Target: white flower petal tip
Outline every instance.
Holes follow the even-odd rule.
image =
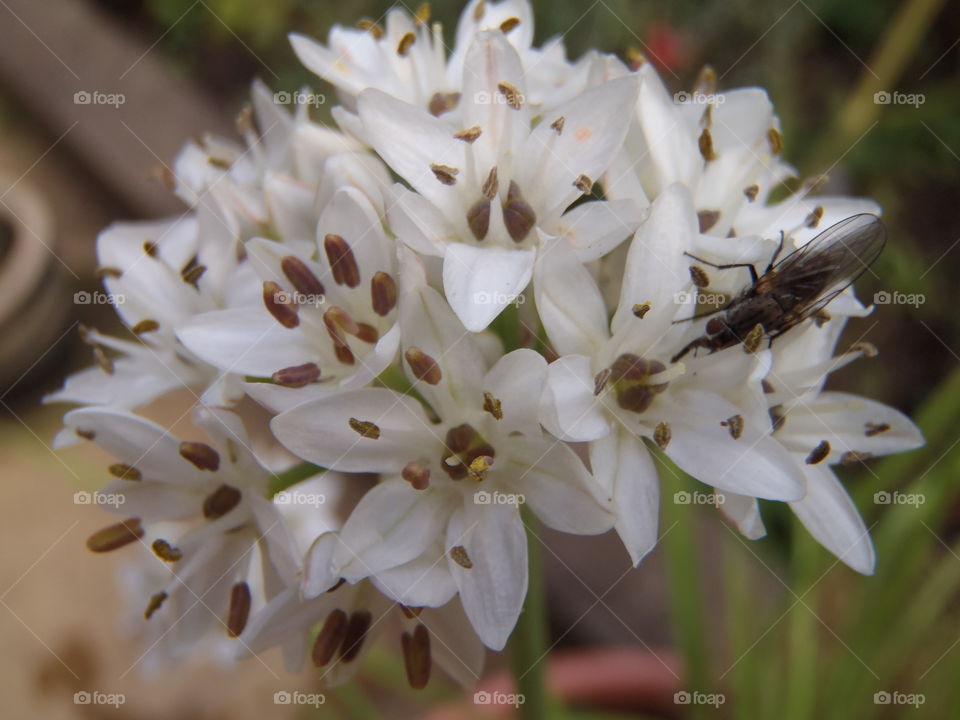
[[[526,288],[532,277],[536,250],[519,250],[495,247],[483,248],[457,243],[447,246],[443,266],[443,285],[448,302],[466,329],[472,332],[481,332]]]

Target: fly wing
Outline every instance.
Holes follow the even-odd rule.
[[[778,263],[774,269],[782,286],[789,289],[799,300],[801,318],[808,317],[821,309],[853,283],[878,257],[885,243],[885,228],[877,216],[870,214],[858,214],[834,224]]]

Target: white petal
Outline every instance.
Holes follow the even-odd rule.
[[[534,286],[538,313],[551,342],[560,355],[579,354],[593,356],[609,338],[607,312],[599,287],[591,274],[574,253],[557,242],[542,248],[536,265]]]
[[[378,572],[371,580],[376,587],[393,600],[409,607],[439,607],[449,602],[458,592],[443,554],[443,542],[437,542],[435,550],[432,548],[415,559],[396,567]]]
[[[324,593],[336,584],[339,579],[333,570],[333,555],[338,545],[337,533],[329,532],[320,535],[312,544],[307,552],[304,564],[303,577],[301,592],[305,599],[312,599]]]
[[[444,257],[443,272],[443,284],[447,299],[463,325],[472,332],[483,331],[496,316],[526,288],[532,276],[536,250],[520,250],[490,246],[484,248],[458,243],[447,245]]]
[[[321,466],[346,472],[400,472],[407,462],[416,459],[435,443],[439,443],[430,431],[421,404],[409,397],[379,387],[341,393],[327,398],[310,401],[278,415],[271,423],[271,428],[279,441],[300,457]],[[375,439],[361,436],[349,425],[350,418],[363,422],[372,422],[380,429],[380,437]]]
[[[488,648],[502,650],[518,619],[527,590],[527,538],[517,507],[506,505],[479,505],[467,504],[453,514],[447,532],[446,549],[449,567],[456,583],[465,612],[479,637]],[[472,565],[468,570],[450,558],[450,550],[456,547],[463,548]]]
[[[654,548],[658,539],[659,525],[659,479],[651,456],[641,438],[632,435],[621,425],[616,430],[605,437],[592,443],[590,447],[591,466],[598,483],[613,501],[613,509],[616,514],[616,528],[635,566]]]
[[[857,572],[869,575],[874,572],[876,560],[874,549],[869,533],[857,509],[849,495],[828,466],[806,466],[807,494],[802,500],[790,504],[792,509],[817,541]]]
[[[688,132],[677,106],[652,67],[648,65],[640,69],[641,84],[637,109],[644,139],[645,151],[649,152],[651,161],[657,172],[660,190],[675,182],[683,183],[688,187],[694,187],[703,161],[694,135]]]
[[[615,201],[594,201],[581,204],[565,213],[551,230],[555,234],[563,237],[582,263],[602,257],[633,235],[645,213],[633,200],[617,200]]]
[[[718,509],[732,522],[745,537],[751,540],[758,539],[766,535],[766,530],[762,520],[758,501],[754,498],[727,492],[716,492],[715,496]]]
[[[545,427],[558,438],[569,441],[590,441],[605,436],[610,430],[602,404],[594,394],[595,385],[589,357],[581,355],[567,355],[551,363],[547,369],[547,380],[541,402],[541,419]]]
[[[455,598],[439,609],[425,609],[419,620],[424,623],[431,633],[431,655],[440,667],[456,681],[466,688],[472,688],[481,677],[486,657],[486,648],[474,632],[459,600]]]
[[[540,436],[538,409],[546,377],[547,364],[543,356],[530,349],[518,349],[500,358],[487,374],[483,381],[482,387],[500,401],[503,418],[497,421],[497,428],[505,435],[511,432],[531,433]]]
[[[335,573],[353,582],[411,561],[423,554],[432,542],[444,533],[451,509],[451,494],[435,489],[415,490],[405,480],[396,479],[381,483],[366,493],[353,511],[339,534],[340,543],[334,555]]]
[[[608,501],[601,503],[597,496],[599,487],[575,452],[566,444],[545,437],[537,439],[516,437],[509,440],[508,451],[509,455],[506,468],[498,468],[498,478],[515,489],[545,524],[559,531],[577,534],[597,534],[605,532],[613,526],[616,517],[608,510],[612,503]]]

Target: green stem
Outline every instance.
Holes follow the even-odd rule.
[[[789,623],[789,653],[786,670],[787,690],[784,720],[801,720],[814,716],[814,707],[817,695],[817,623],[815,615],[807,605],[813,605],[812,610],[816,610],[816,596],[809,600],[804,596],[810,585],[816,581],[817,555],[816,549],[801,522],[792,519],[791,579],[794,592],[805,600],[795,604],[790,612]]]
[[[548,655],[548,632],[545,588],[540,541],[536,533],[537,521],[531,512],[523,507],[522,515],[526,528],[528,551],[528,589],[521,615],[511,638],[510,657],[512,670],[516,679],[518,693],[523,694],[524,700],[518,709],[521,720],[542,720],[548,717],[548,698],[546,686],[546,662]]]

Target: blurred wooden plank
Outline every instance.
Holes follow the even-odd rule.
[[[166,66],[156,46],[160,38],[143,41],[89,4],[78,0],[5,0],[0,5],[0,81],[51,135],[56,149],[67,148],[135,213],[149,217],[181,211],[183,205],[149,176],[160,162],[169,164],[187,137],[209,131],[230,135],[233,131],[231,113],[211,100],[201,90]],[[200,3],[188,12],[209,12]]]

